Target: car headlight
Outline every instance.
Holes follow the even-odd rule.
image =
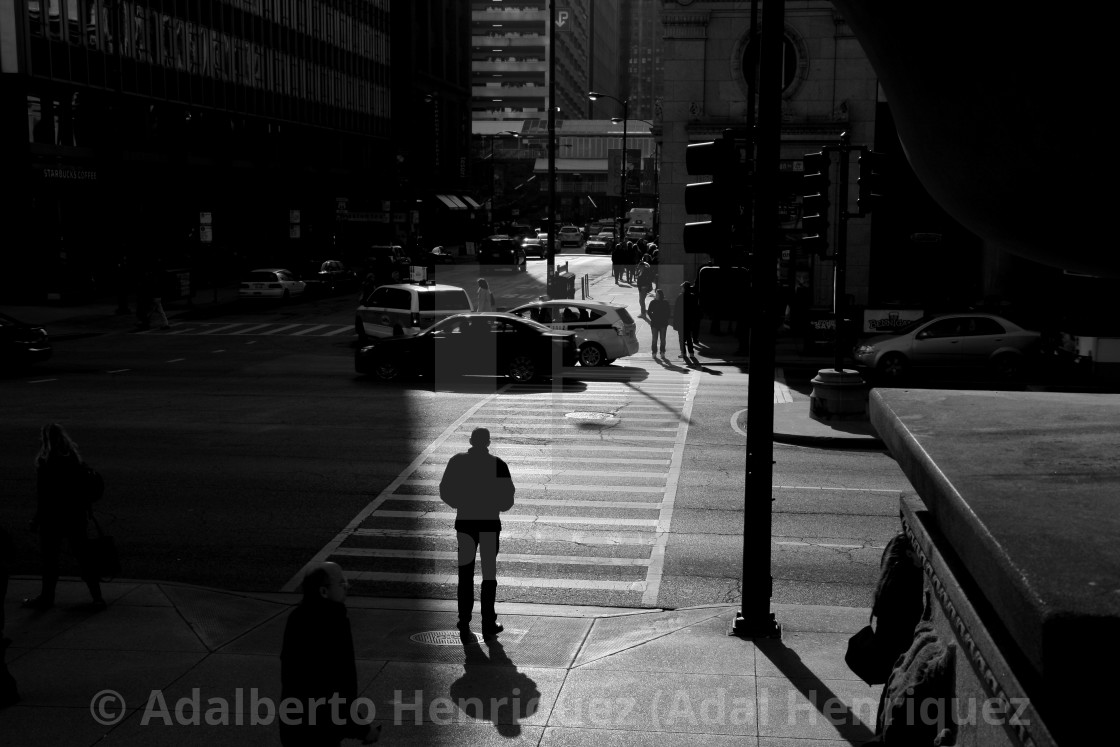
[[[854,355],[869,355],[875,353],[875,347],[871,345],[859,345],[854,350]]]

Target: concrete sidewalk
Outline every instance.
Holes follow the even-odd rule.
[[[455,629],[454,600],[348,599],[357,655],[363,717],[372,705],[385,744],[462,745],[741,745],[765,747],[829,747],[871,740],[880,688],[867,686],[842,661],[848,637],[867,623],[867,609],[781,605],[772,608],[783,629],[782,639],[745,640],[727,635],[736,608],[722,605],[665,611],[498,603],[505,630],[495,643],[462,644]],[[285,621],[297,595],[233,593],[185,585],[119,580],[103,586],[109,609],[96,612],[84,606],[89,596],[80,580],[62,580],[56,607],[46,611],[23,610],[15,601],[38,592],[38,578],[14,578],[7,598],[8,663],[23,700],[0,711],[0,745],[276,745],[280,675],[279,654]]]

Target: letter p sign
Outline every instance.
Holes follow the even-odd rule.
[[[558,10],[556,16],[556,24],[558,28],[564,27],[568,20],[570,15],[570,11],[566,10]]]

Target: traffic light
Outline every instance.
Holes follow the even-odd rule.
[[[867,150],[861,153],[858,159],[859,168],[857,204],[859,215],[865,215],[871,212],[873,208],[881,204],[883,193],[883,184],[886,162],[886,154]]]
[[[732,133],[728,129],[720,140],[689,144],[686,150],[686,170],[689,175],[711,175],[711,181],[687,184],[685,188],[685,209],[687,213],[710,215],[710,220],[685,223],[683,233],[683,244],[685,253],[717,253],[727,250],[731,242],[732,225],[737,213],[736,191],[740,186],[736,184],[738,155]]]
[[[801,238],[801,245],[810,252],[820,255],[825,254],[828,248],[829,212],[830,205],[829,198],[831,158],[827,150],[803,156],[804,172],[802,191],[802,227],[805,235]]]

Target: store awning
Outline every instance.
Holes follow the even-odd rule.
[[[467,204],[461,200],[458,196],[450,194],[437,194],[436,196],[439,201],[452,210],[464,210],[468,209]]]
[[[556,158],[556,171],[560,173],[607,174],[607,158]],[[536,158],[534,166],[534,173],[548,173],[549,167],[549,158]]]

